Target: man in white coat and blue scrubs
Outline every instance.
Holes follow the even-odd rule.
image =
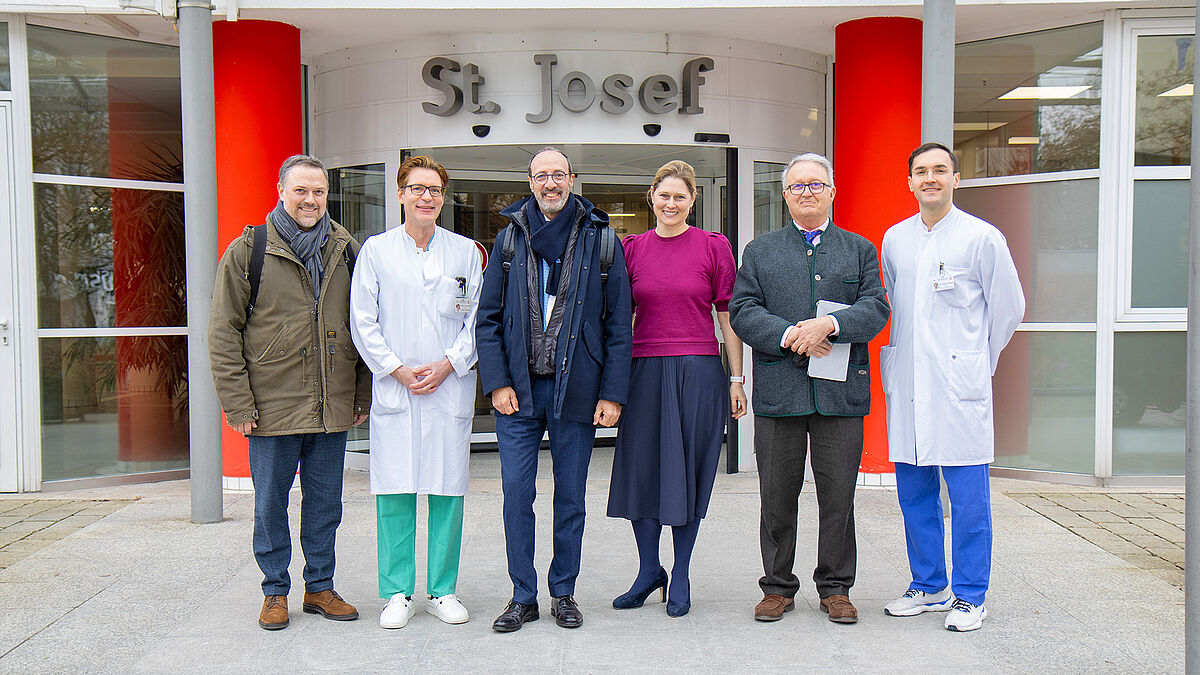
[[[382,628],[403,628],[417,609],[412,602],[416,575],[415,554],[416,494],[429,496],[426,611],[449,624],[465,623],[470,615],[455,595],[462,535],[463,503],[468,486],[469,439],[476,391],[474,326],[482,280],[481,254],[473,241],[435,225],[445,199],[448,178],[444,168],[427,156],[406,159],[397,174],[398,191],[405,218],[402,226],[366,239],[358,257],[351,286],[351,330],[355,345],[374,375],[370,427],[370,490],[376,495],[379,593],[389,601],[379,617]]]
[[[959,181],[957,157],[944,145],[927,142],[910,154],[908,183],[918,202],[919,213],[892,226],[885,234],[882,249],[883,280],[892,304],[891,344],[881,349],[882,380],[887,400],[889,457],[894,464],[912,580],[907,591],[883,610],[890,616],[912,616],[928,611],[949,611],[944,626],[951,631],[977,630],[988,613],[983,605],[990,578],[992,534],[988,469],[994,458],[994,444],[991,379],[1002,351],[1022,319],[1025,307],[1022,288],[1004,236],[992,225],[953,206],[953,192]],[[947,580],[939,473],[945,479],[951,504],[953,577]]]

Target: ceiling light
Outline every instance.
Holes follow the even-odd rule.
[[[1034,145],[1040,143],[1040,137],[1032,136],[1013,136],[1008,139],[1008,144],[1013,145]]]
[[[1007,122],[955,122],[953,125],[953,131],[988,131],[996,129],[1007,124]]]
[[[1172,97],[1193,96],[1193,83],[1187,83],[1171,89],[1157,95],[1159,97]]]
[[[615,217],[635,217],[639,214],[629,213],[609,213],[608,215],[610,218]]]
[[[1027,86],[1017,87],[1007,93],[1000,96],[1000,100],[1025,99],[1066,99],[1088,90],[1090,86]]]

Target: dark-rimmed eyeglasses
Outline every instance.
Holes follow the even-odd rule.
[[[797,196],[802,195],[806,188],[814,195],[818,195],[822,193],[828,185],[819,181],[815,181],[808,183],[798,183],[786,186],[785,190],[791,194]]]
[[[546,183],[550,178],[556,183],[562,183],[568,178],[569,174],[567,172],[561,171],[547,172],[542,172],[535,174],[531,177],[534,183],[541,185]]]
[[[404,189],[411,193],[414,196],[419,197],[428,193],[431,198],[437,198],[442,197],[445,191],[443,187],[437,186],[429,186],[417,184],[406,185]]]

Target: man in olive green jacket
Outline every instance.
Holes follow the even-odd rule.
[[[298,468],[303,495],[301,507],[301,544],[305,557],[303,610],[337,620],[354,620],[359,614],[333,590],[335,535],[340,522],[346,431],[366,420],[370,405],[371,374],[359,358],[348,329],[350,278],[359,246],[345,229],[330,220],[326,208],[328,181],[324,166],[314,156],[296,155],[283,162],[277,187],[280,201],[262,226],[266,236],[256,299],[250,298],[255,227],[250,227],[226,249],[218,267],[209,332],[210,361],[217,392],[229,425],[249,438],[249,462],[255,493],[254,554],[263,575],[264,601],[258,625],[274,631],[288,626],[287,595],[290,589],[291,542],[287,513],[289,492]]]

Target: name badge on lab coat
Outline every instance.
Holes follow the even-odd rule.
[[[946,269],[943,264],[939,264],[939,272],[937,277],[932,283],[932,288],[934,292],[949,290],[955,288],[955,283],[953,275]]]

